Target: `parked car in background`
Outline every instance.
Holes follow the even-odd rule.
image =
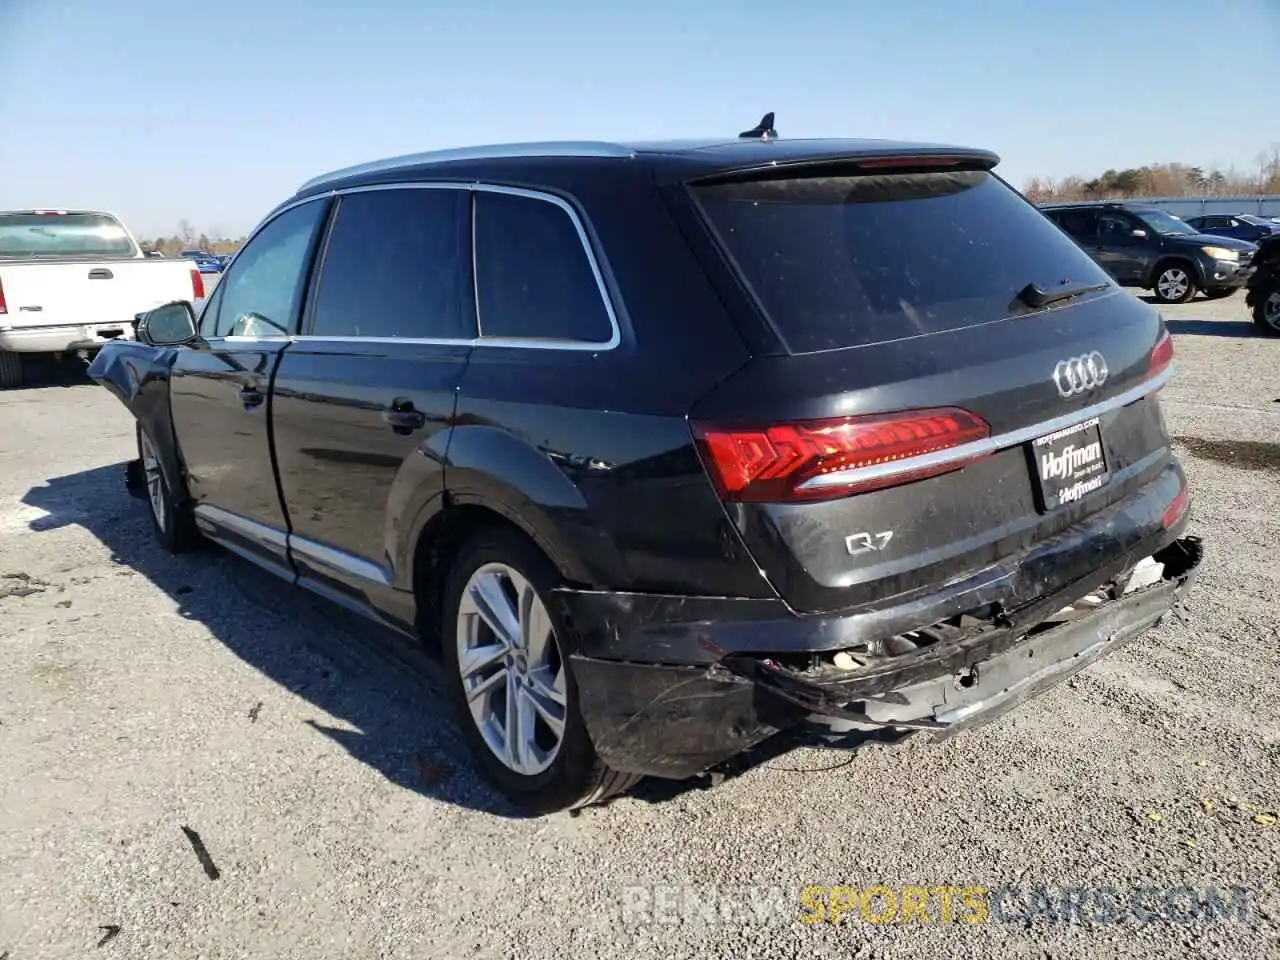
[[[949,734],[995,717],[1146,631],[1182,597],[1200,562],[1200,542],[1187,536],[1188,486],[1162,421],[1157,393],[1173,374],[1173,344],[1157,310],[1119,290],[1083,252],[992,172],[999,159],[988,151],[876,141],[777,140],[769,118],[748,134],[693,144],[551,143],[457,150],[377,162],[317,177],[277,207],[247,241],[200,312],[180,302],[147,313],[135,343],[108,346],[89,370],[136,415],[139,457],[129,474],[166,549],[184,550],[204,535],[298,585],[440,647],[445,685],[479,766],[501,790],[537,811],[583,805],[623,790],[641,776],[694,776],[787,728],[835,744],[880,732]]]
[[[1100,265],[1121,285],[1150,290],[1160,303],[1186,303],[1200,290],[1211,299],[1229,296],[1245,285],[1256,246],[1248,241],[1200,233],[1188,223],[1157,208],[1135,203],[1079,203],[1046,205],[1041,210],[1079,244]]]
[[[214,254],[199,250],[185,250],[180,252],[179,258],[195,262],[201,273],[219,273],[222,268],[222,260]]]
[[[25,354],[77,352],[87,357],[104,343],[117,338],[132,339],[134,315],[176,298],[200,298],[205,294],[200,273],[187,263],[155,260],[144,256],[133,236],[115,216],[105,212],[44,209],[0,212],[0,388],[20,386]]]
[[[1230,237],[1255,243],[1263,239],[1280,233],[1280,223],[1252,215],[1206,215],[1187,219],[1186,223],[1201,234]]]

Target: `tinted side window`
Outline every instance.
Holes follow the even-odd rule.
[[[1142,229],[1141,225],[1123,214],[1105,213],[1099,216],[1101,238],[1105,241],[1114,242],[1133,242],[1132,232],[1136,229]]]
[[[317,336],[399,338],[473,339],[475,333],[470,277],[469,200],[466,191],[451,189],[391,189],[348,194],[340,200],[323,261],[310,334]]]
[[[1065,210],[1057,212],[1057,222],[1070,235],[1078,239],[1092,239],[1096,232],[1096,211],[1088,210]]]
[[[479,191],[474,194],[477,303],[481,336],[493,338],[532,338],[595,343],[607,343],[614,333],[603,295],[577,227],[565,209],[547,200],[508,194]]]
[[[324,200],[316,200],[285,211],[266,225],[251,239],[233,265],[219,282],[215,336],[278,336],[292,333],[305,282],[312,243],[325,211]]]

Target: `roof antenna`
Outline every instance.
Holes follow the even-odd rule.
[[[759,124],[754,128],[743,132],[739,134],[739,138],[760,139],[765,140],[776,139],[778,135],[773,126],[775,117],[774,112],[768,112],[763,117]]]

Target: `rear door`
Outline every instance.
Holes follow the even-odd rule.
[[[277,490],[271,452],[268,414],[271,377],[296,325],[328,201],[319,198],[284,210],[259,229],[215,290],[200,317],[201,339],[180,351],[173,367],[170,390],[174,431],[199,525],[214,539],[260,563],[290,576],[286,546],[288,523]]]
[[[1094,208],[1067,208],[1051,212],[1052,219],[1094,259],[1098,260],[1098,211]]]
[[[1161,381],[1151,359],[1163,329],[1156,310],[1115,288],[1082,250],[999,179],[982,169],[934,169],[922,161],[917,168],[752,179],[752,174],[692,186],[689,197],[718,241],[725,261],[706,263],[713,276],[724,269],[752,294],[758,310],[779,334],[778,353],[758,357],[696,405],[690,418],[710,476],[757,563],[796,610],[818,613],[877,603],[947,583],[1050,538],[1125,499],[1170,467],[1170,450],[1151,393]],[[1128,549],[1114,538],[1100,535],[1090,570]],[[1074,290],[1079,294],[1045,305],[1042,296]]]
[[[453,419],[457,391],[476,331],[471,276],[469,194],[465,189],[405,185],[350,192],[338,198],[304,331],[283,357],[275,380],[272,415],[281,491],[292,522],[291,555],[302,579],[337,600],[384,607],[394,574],[389,556],[393,527],[412,522],[422,501],[442,493],[445,431]],[[397,500],[397,491],[412,499]]]

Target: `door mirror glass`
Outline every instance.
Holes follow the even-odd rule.
[[[188,301],[173,301],[138,316],[136,332],[138,341],[155,346],[174,346],[184,344],[192,340],[196,335],[195,315],[192,306]]]

